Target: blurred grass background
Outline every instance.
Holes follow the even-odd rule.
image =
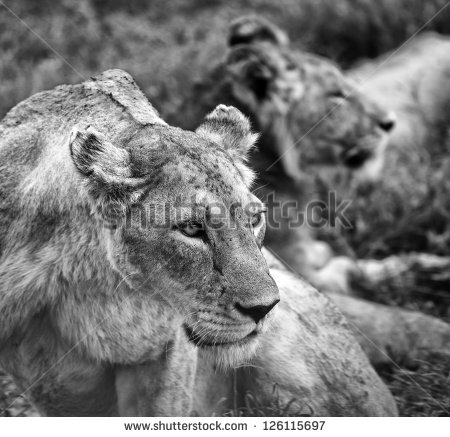
[[[266,0],[253,0],[242,2],[235,0],[79,0],[75,2],[71,0],[6,0],[2,2],[22,19],[23,24],[0,4],[0,117],[15,104],[33,93],[60,83],[80,82],[81,77],[52,52],[30,29],[41,37],[85,77],[112,67],[124,68],[135,77],[145,92],[163,114],[169,113],[185,95],[190,83],[200,77],[206,66],[221,56],[225,48],[226,32],[229,21],[249,12],[261,14],[286,29],[295,46],[333,58],[345,67],[362,57],[373,57],[402,43],[446,4],[447,0],[339,0],[284,0],[277,2]],[[450,32],[450,7],[424,27],[442,32]]]
[[[362,58],[372,58],[398,46],[419,29],[450,33],[450,7],[433,18],[436,13],[447,4],[447,0],[293,0],[253,0],[242,2],[235,0],[77,0],[13,0],[1,0],[7,8],[0,4],[0,118],[16,104],[30,95],[62,83],[74,83],[109,68],[121,68],[131,73],[163,117],[174,112],[189,93],[189,87],[224,55],[228,23],[233,19],[248,13],[259,13],[286,30],[295,47],[330,57],[346,69]],[[348,214],[355,225],[351,230],[335,229],[323,236],[357,256],[381,258],[393,254],[411,251],[420,251],[450,256],[450,144],[448,140],[425,150],[405,153],[394,167],[386,168],[386,176],[376,190],[366,190],[360,187],[353,193],[343,190],[343,195],[355,198]],[[416,308],[450,321],[449,299],[436,300],[431,293],[421,299],[404,283],[400,301],[397,288],[387,287],[385,291],[370,298],[389,304]],[[421,405],[412,406],[411,402],[422,402],[411,390],[406,393],[414,399],[402,407],[404,414],[417,413]],[[406,390],[407,380],[392,376],[395,391]],[[448,376],[433,372],[442,389],[449,386]],[[427,378],[430,370],[421,366],[424,373]],[[439,413],[428,409],[427,414]],[[447,290],[437,290],[439,295]]]

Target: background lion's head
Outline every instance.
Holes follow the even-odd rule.
[[[229,39],[230,47],[223,69],[230,97],[240,109],[250,116],[257,130],[262,133],[259,148],[263,154],[280,163],[285,173],[294,179],[300,179],[301,173],[306,171],[313,165],[336,164],[341,163],[353,170],[357,170],[360,176],[372,178],[380,174],[388,133],[395,125],[395,115],[369,98],[355,86],[331,60],[290,48],[288,37],[280,29],[259,17],[245,17],[231,23]]]

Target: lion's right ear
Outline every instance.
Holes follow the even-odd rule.
[[[104,138],[104,136],[91,127],[84,129],[74,127],[70,136],[69,145],[72,158],[75,165],[79,172],[85,176],[93,178],[97,181],[107,184],[110,183],[119,183],[124,179],[131,177],[130,159],[127,151],[116,147]]]
[[[211,113],[207,115],[204,122],[196,129],[196,133],[215,142],[226,150],[231,157],[237,161],[246,161],[249,151],[253,148],[258,137],[258,134],[252,132],[249,120],[237,109],[231,106],[226,106],[222,104],[216,107]]]
[[[229,30],[228,45],[233,46],[239,44],[249,44],[263,41],[270,42],[279,46],[285,46],[289,45],[289,39],[286,33],[278,27],[262,17],[256,16],[245,16],[233,21],[230,25]]]
[[[277,76],[277,72],[267,64],[267,60],[262,57],[254,47],[248,46],[239,46],[230,51],[226,59],[226,70],[229,76],[232,80],[232,88],[236,97],[241,101],[245,102],[250,108],[257,105],[257,101],[261,101],[267,98],[271,85],[275,80]]]
[[[97,200],[101,201],[102,210],[108,207],[113,203],[115,207],[120,204],[124,205],[138,201],[141,194],[140,190],[145,182],[142,178],[133,176],[129,152],[124,149],[115,146],[100,133],[91,127],[83,129],[76,127],[71,132],[69,143],[71,156],[76,168],[86,179],[86,184],[91,195]]]
[[[196,133],[215,142],[217,144],[225,149],[234,162],[247,186],[250,187],[255,177],[254,173],[244,164],[247,160],[249,152],[254,146],[259,134],[252,132],[249,120],[237,109],[231,106],[218,105],[211,113],[207,115],[204,122],[196,129]]]

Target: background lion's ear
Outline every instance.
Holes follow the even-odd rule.
[[[221,146],[226,149],[232,158],[240,160],[246,160],[248,152],[254,145],[259,135],[252,133],[249,121],[239,110],[231,106],[219,105],[208,115],[203,123],[197,128],[196,132],[202,136],[210,139]]]
[[[229,30],[228,45],[231,46],[239,44],[249,44],[263,41],[272,43],[281,46],[285,46],[289,45],[289,38],[285,32],[264,18],[257,16],[247,16],[234,20],[230,25]]]
[[[233,87],[237,88],[236,92],[240,100],[252,100],[255,98],[259,101],[264,100],[267,96],[271,84],[275,79],[275,73],[266,63],[252,47],[244,46],[239,46],[230,52],[226,60],[226,68],[232,80]],[[250,91],[253,95],[253,97],[245,95]]]

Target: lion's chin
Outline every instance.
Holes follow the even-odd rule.
[[[363,167],[367,162],[373,158],[373,152],[369,149],[365,149],[361,147],[354,147],[348,150],[347,150],[342,153],[341,158],[345,166],[353,170],[357,170]]]
[[[345,165],[352,171],[354,179],[360,182],[373,182],[379,180],[382,174],[385,161],[384,157],[388,139],[388,138],[385,134],[383,137],[366,141],[367,145],[355,147],[343,152],[342,158]]]
[[[221,339],[214,335],[214,342],[208,342],[208,340],[199,336],[190,328],[184,324],[184,329],[189,341],[196,345],[203,357],[211,361],[216,365],[222,368],[230,368],[239,366],[248,362],[253,356],[258,348],[260,333],[256,329],[240,339]]]
[[[237,342],[229,343],[218,346],[211,346],[199,348],[199,352],[203,358],[214,363],[215,365],[224,370],[241,366],[247,364],[253,357],[257,351],[259,344],[258,335],[249,339],[246,338]]]

